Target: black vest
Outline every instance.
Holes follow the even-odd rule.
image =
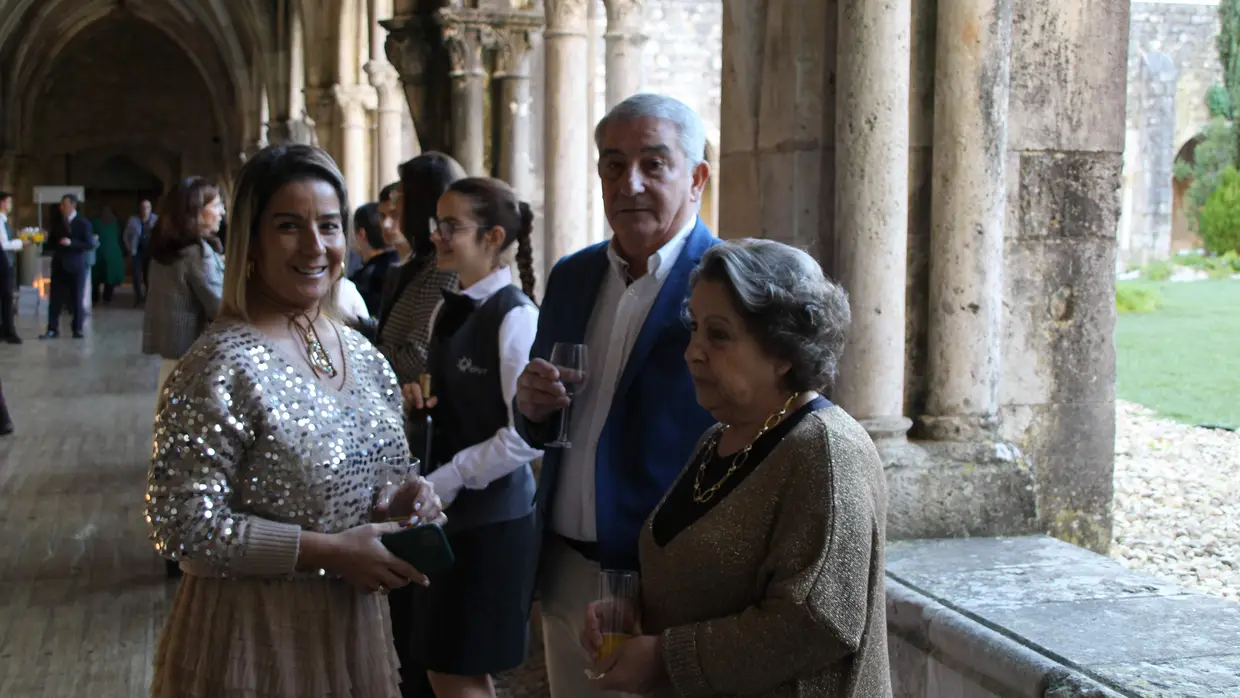
[[[516,286],[506,286],[478,305],[469,297],[445,292],[445,301],[436,318],[427,364],[432,377],[432,393],[439,399],[432,411],[434,422],[432,469],[450,461],[458,451],[489,439],[500,429],[509,425],[508,405],[504,401],[500,374],[499,333],[504,317],[515,307],[533,302]],[[481,490],[463,489],[448,510],[447,531],[458,531],[520,518],[532,513],[536,486],[530,465],[525,464]]]

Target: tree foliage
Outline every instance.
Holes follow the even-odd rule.
[[[1200,212],[1199,220],[1200,232],[1207,251],[1217,255],[1240,252],[1240,171],[1232,167],[1228,167],[1221,174],[1217,183]]]
[[[1199,214],[1220,180],[1222,172],[1235,165],[1238,141],[1235,123],[1221,117],[1215,117],[1203,130],[1199,142],[1194,149],[1192,162],[1178,161],[1175,165],[1174,173],[1177,181],[1191,180],[1184,197],[1187,204],[1186,216],[1192,230],[1200,230]]]
[[[1223,69],[1224,86],[1229,94],[1231,105],[1240,105],[1240,0],[1220,0],[1218,10],[1220,29],[1216,42],[1220,63]]]

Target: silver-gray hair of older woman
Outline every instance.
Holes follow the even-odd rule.
[[[834,384],[852,316],[848,298],[844,289],[826,277],[817,261],[805,251],[772,240],[747,238],[722,242],[708,250],[690,277],[690,289],[703,280],[724,285],[748,331],[771,358],[788,362],[791,367],[784,378],[785,386],[792,391],[825,390]]]
[[[594,132],[595,146],[602,150],[602,141],[607,125],[614,121],[626,121],[646,117],[669,121],[677,128],[679,146],[686,158],[688,167],[692,168],[705,160],[706,136],[704,125],[699,115],[691,108],[679,100],[668,96],[652,93],[638,93],[627,98],[614,106],[598,123]]]

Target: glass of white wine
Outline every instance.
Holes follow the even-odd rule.
[[[556,343],[551,352],[550,362],[559,372],[560,379],[571,401],[586,379],[587,361],[586,348],[584,344]],[[547,445],[548,447],[571,448],[569,437],[570,414],[572,405],[568,405],[562,412],[558,437]]]

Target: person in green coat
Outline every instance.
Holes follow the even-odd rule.
[[[110,303],[115,287],[121,285],[125,279],[125,266],[120,239],[120,229],[118,220],[110,206],[102,206],[101,215],[91,221],[98,242],[91,276],[92,284],[92,302]]]

